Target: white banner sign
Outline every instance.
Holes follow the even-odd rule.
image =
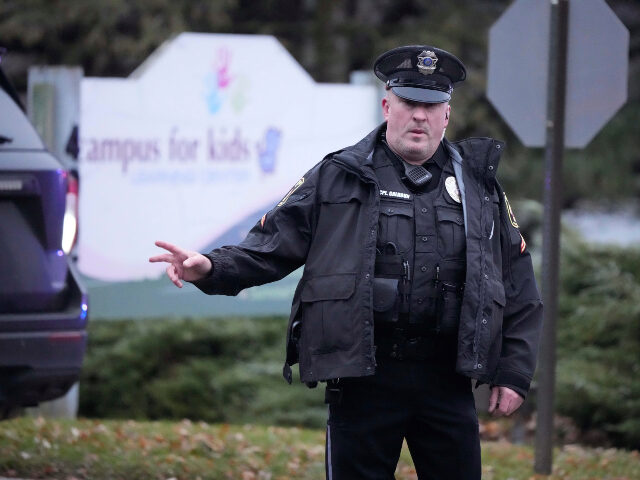
[[[159,238],[200,252],[248,215],[256,213],[256,221],[285,195],[289,188],[327,153],[354,143],[374,127],[379,104],[374,86],[318,85],[273,37],[262,36],[183,33],[159,49],[128,79],[85,78],[82,83],[80,139],[80,234],[78,246],[79,269],[86,275],[101,280],[124,281],[158,277],[164,267],[146,262],[148,257],[158,252],[152,243]]]

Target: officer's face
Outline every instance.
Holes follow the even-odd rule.
[[[382,105],[384,117],[387,122],[386,138],[391,149],[409,163],[420,164],[429,159],[435,152],[442,138],[449,120],[450,108],[449,103],[438,103],[432,104],[415,102],[403,99],[395,95],[392,91],[388,91],[386,96],[382,101]]]

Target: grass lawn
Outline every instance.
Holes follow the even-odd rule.
[[[324,479],[324,431],[253,425],[216,425],[186,421],[176,423],[162,422],[108,421],[84,420],[68,421],[26,417],[0,422],[0,476],[74,480],[82,479],[99,480],[105,479],[140,480],[225,479],[251,480]],[[549,477],[537,476],[532,474],[533,450],[526,446],[517,446],[504,442],[483,442],[483,480],[530,480],[535,479],[564,480],[583,479],[640,480],[640,453],[609,449],[590,449],[574,446],[566,446],[555,453],[554,474]],[[398,480],[417,479],[405,447],[396,475]]]

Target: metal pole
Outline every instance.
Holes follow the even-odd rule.
[[[556,325],[558,290],[560,219],[562,200],[562,164],[564,145],[565,109],[567,66],[568,14],[569,0],[551,0],[551,18],[549,64],[546,150],[545,161],[544,206],[542,286],[542,294],[544,305],[544,322],[540,352],[539,373],[539,386],[537,398],[537,424],[535,444],[535,473],[548,474],[552,472],[554,399],[555,393],[556,337]]]

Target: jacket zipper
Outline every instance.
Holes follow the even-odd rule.
[[[479,321],[484,314],[484,306],[486,302],[487,283],[486,262],[486,258],[484,242],[484,235],[481,235],[480,253],[481,260],[480,271],[481,277],[480,316],[476,315],[475,322],[475,330],[473,347],[474,359],[474,368],[478,368],[479,354],[478,347],[481,327]],[[481,193],[481,216],[480,221],[482,232],[484,231],[483,214],[484,212],[486,217],[487,206]],[[479,192],[484,192],[484,196],[490,195],[479,181],[478,186]],[[493,146],[497,143],[494,141]],[[494,151],[492,147],[491,152]]]
[[[338,166],[346,171],[355,175],[366,183],[374,184],[375,192],[376,204],[379,210],[379,189],[377,181],[373,178],[365,174],[365,173],[354,168],[340,160],[334,158],[333,162]],[[375,360],[376,349],[373,333],[373,323],[371,326],[371,354],[373,358],[374,367],[378,365]],[[376,224],[372,226],[372,236],[377,234],[377,220]],[[373,240],[374,251],[375,253],[375,237]]]

